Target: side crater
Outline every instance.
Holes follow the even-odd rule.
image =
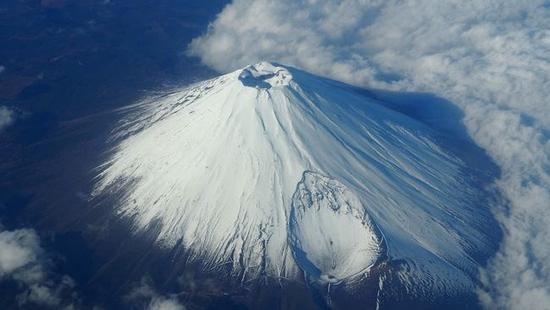
[[[343,281],[350,280],[367,272],[385,257],[386,250],[384,238],[381,232],[369,215],[358,197],[343,184],[336,180],[318,173],[310,171],[306,171],[297,186],[292,198],[288,234],[289,243],[296,263],[310,278],[322,283],[339,283]]]

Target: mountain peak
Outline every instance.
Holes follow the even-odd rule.
[[[291,73],[283,66],[275,63],[265,62],[259,62],[259,63],[248,66],[242,69],[238,77],[242,84],[246,86],[261,88],[268,88],[289,85],[293,78]]]
[[[407,274],[396,277],[407,283],[420,283],[445,291],[474,286],[471,276],[479,267],[474,251],[486,251],[489,237],[484,225],[491,215],[486,209],[476,208],[482,189],[475,182],[475,173],[442,144],[441,137],[428,126],[384,106],[379,101],[344,84],[329,81],[299,70],[268,62],[261,62],[229,74],[179,90],[137,107],[136,113],[124,118],[130,120],[119,128],[121,139],[98,179],[95,193],[116,193],[120,200],[116,213],[132,219],[137,232],[153,232],[161,246],[182,246],[193,259],[245,281],[257,279],[264,275],[276,278],[300,279],[304,276],[322,283],[346,283],[356,279],[378,280],[372,270],[382,272],[391,265],[394,270],[407,270]]]

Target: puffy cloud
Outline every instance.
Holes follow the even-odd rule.
[[[453,101],[465,111],[464,122],[471,135],[500,165],[502,172],[498,185],[509,202],[510,207],[495,206],[495,213],[503,225],[505,236],[499,251],[482,273],[483,286],[479,291],[480,300],[489,308],[542,308],[550,304],[550,249],[547,245],[550,235],[550,105],[550,5],[547,0],[514,1],[494,0],[479,1],[397,0],[380,1],[354,0],[303,0],[299,1],[235,0],[222,11],[204,35],[192,41],[188,52],[201,58],[202,62],[220,71],[227,71],[261,60],[271,60],[300,67],[315,73],[362,86],[408,91],[428,91]]]
[[[40,244],[40,239],[34,230],[30,229],[19,229],[11,231],[5,230],[0,226],[0,281],[15,281],[20,289],[14,301],[20,306],[30,304],[45,306],[54,308],[65,307],[70,307],[72,303],[74,283],[70,277],[54,275],[49,269],[49,264],[44,251]]]
[[[0,106],[0,131],[2,130],[13,123],[15,117],[14,116],[14,112],[6,107],[2,106]]]
[[[152,310],[185,310],[185,306],[179,303],[176,297],[172,296],[167,296],[160,294],[154,289],[153,289],[149,283],[150,281],[146,278],[144,278],[139,285],[134,288],[128,295],[126,298],[128,301],[137,305],[141,308]]]

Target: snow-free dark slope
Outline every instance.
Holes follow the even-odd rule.
[[[210,270],[229,270],[230,275],[243,281],[253,281],[261,277],[300,279],[304,273],[312,282],[337,284],[372,279],[382,288],[387,280],[403,286],[409,294],[453,294],[473,290],[480,258],[489,254],[492,242],[489,231],[493,229],[490,214],[482,204],[485,195],[474,172],[463,160],[444,148],[446,138],[424,124],[380,104],[377,100],[346,85],[277,64],[262,62],[167,95],[153,102],[139,106],[135,114],[128,116],[115,136],[119,142],[110,160],[102,166],[94,195],[116,192],[122,197],[115,211],[122,216],[132,217],[135,231],[143,231],[153,225],[159,229],[157,239],[160,246],[181,246]],[[393,276],[385,276],[390,268]]]

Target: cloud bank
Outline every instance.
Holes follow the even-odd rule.
[[[517,1],[491,0],[482,1],[394,0],[382,1],[348,0],[340,1],[322,0],[280,1],[258,0],[235,0],[222,11],[204,35],[192,41],[188,54],[200,57],[202,62],[219,71],[228,71],[262,60],[272,60],[302,68],[315,73],[362,86],[395,90],[432,92],[457,104],[465,113],[464,123],[476,142],[485,148],[503,170],[498,185],[510,203],[509,211],[495,205],[495,211],[505,231],[505,238],[498,253],[482,273],[483,286],[479,292],[480,299],[487,308],[543,308],[550,304],[550,247],[546,244],[550,237],[550,93],[550,4],[547,0]]]
[[[18,295],[14,297],[16,302],[19,306],[28,305],[38,305],[42,307],[49,307],[53,308],[70,307],[74,306],[72,302],[73,296],[74,281],[69,276],[59,276],[52,273],[49,267],[49,263],[44,251],[40,244],[40,239],[33,229],[3,230],[0,224],[0,281],[14,281],[19,288]]]

